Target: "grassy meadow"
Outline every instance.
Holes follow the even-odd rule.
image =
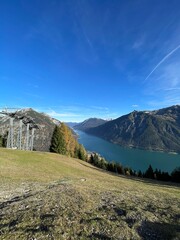
[[[0,239],[44,239],[106,239],[145,239],[149,240],[158,239],[180,239],[180,186],[177,184],[173,184],[127,177],[117,175],[98,169],[83,161],[52,153],[11,150],[0,148]]]

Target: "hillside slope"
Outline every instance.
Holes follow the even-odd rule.
[[[112,239],[144,239],[148,240],[157,239],[179,239],[180,235],[179,229],[180,225],[179,218],[180,212],[179,208],[180,190],[178,185],[162,185],[157,182],[144,181],[136,179],[130,179],[99,170],[85,162],[52,153],[20,151],[4,149],[0,149],[0,207],[1,211],[0,216],[0,239],[6,239],[10,240],[19,239],[23,240],[28,239],[79,239],[83,240],[90,239],[103,239],[107,240]]]
[[[110,121],[102,125],[95,128],[86,129],[85,131],[89,133],[100,137],[105,139],[109,141],[123,146],[134,147],[145,149],[153,150],[174,151],[180,153],[180,105],[176,105],[171,107],[162,109],[155,111],[135,111],[129,114],[123,116],[112,121]]]

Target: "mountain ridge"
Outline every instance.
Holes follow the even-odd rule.
[[[130,113],[96,127],[87,129],[86,128],[85,132],[102,138],[113,143],[123,146],[129,147],[133,147],[148,150],[176,152],[180,153],[180,105],[175,105],[170,107],[152,111],[134,111]]]
[[[87,129],[96,127],[101,125],[107,122],[108,121],[100,118],[90,118],[88,119],[87,119],[80,123],[75,125],[73,128],[77,130],[85,131]]]

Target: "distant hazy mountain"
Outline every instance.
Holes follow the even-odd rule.
[[[174,151],[180,153],[180,105],[170,107],[166,108],[155,111],[135,111],[111,121],[107,122],[100,126],[93,128],[83,130],[89,133],[100,137],[109,141],[123,146],[134,147],[151,150]]]
[[[50,116],[43,113],[41,113],[37,112],[30,108],[26,109],[23,109],[17,112],[16,114],[20,116],[22,115],[24,116],[31,117],[35,123],[39,126],[39,129],[36,129],[35,132],[34,145],[34,149],[40,151],[49,151],[50,144],[55,125],[57,124],[58,126],[60,123],[60,121],[50,117]],[[7,116],[3,116],[5,117],[1,117],[0,122],[0,134],[4,134],[8,129],[9,123]],[[18,124],[18,123],[15,119],[14,122],[15,133],[17,132]],[[25,125],[24,127],[24,132],[25,130]]]
[[[73,128],[78,130],[85,131],[88,129],[96,127],[101,125],[107,122],[107,121],[102,119],[96,118],[90,118],[74,126]]]
[[[77,122],[65,122],[65,124],[71,128],[72,128],[76,125],[80,123]]]

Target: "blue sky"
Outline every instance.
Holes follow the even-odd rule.
[[[147,110],[158,109],[180,103],[180,0],[65,0],[1,0],[0,5],[0,107],[13,107],[18,108],[31,107],[39,111],[45,112],[63,121],[81,121],[89,117],[110,118],[116,118],[134,110]]]

